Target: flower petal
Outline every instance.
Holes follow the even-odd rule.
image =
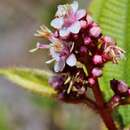
[[[52,47],[50,49],[50,53],[52,57],[53,58],[57,61],[61,60],[60,59],[60,54],[54,51],[56,50]]]
[[[59,60],[61,61],[56,62],[54,66],[54,71],[57,72],[62,72],[65,66],[65,61],[63,60]]]
[[[81,26],[79,21],[77,21],[69,27],[70,32],[72,32],[74,34],[78,34],[81,28]]]
[[[68,4],[64,4],[66,5],[58,5],[56,14],[54,15],[57,17],[62,17],[63,16],[64,17],[68,12],[69,8]]]
[[[72,10],[75,14],[77,12],[78,8],[79,4],[78,6],[78,1],[73,1],[73,3],[71,5]]]
[[[73,54],[72,54],[67,58],[66,62],[68,65],[72,67],[76,65],[77,60],[75,55]]]
[[[86,10],[82,9],[80,10],[78,10],[76,14],[77,21],[78,20],[79,20],[85,16],[86,14]]]
[[[64,28],[59,31],[60,36],[64,38],[65,37],[69,36],[70,32],[68,29],[69,28]]]
[[[57,29],[59,29],[63,26],[64,22],[64,21],[63,17],[59,17],[61,18],[55,18],[55,19],[51,21],[51,26]]]

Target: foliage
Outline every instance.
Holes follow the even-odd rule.
[[[19,68],[11,68],[7,69],[0,69],[0,75],[3,75],[4,76],[13,82],[34,93],[44,96],[55,96],[56,94],[56,93],[50,85],[49,87],[48,80],[48,79],[52,74],[48,72],[43,71],[36,69]]]

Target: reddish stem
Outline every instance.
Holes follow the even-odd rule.
[[[116,126],[115,125],[111,114],[107,109],[105,105],[104,99],[103,98],[102,93],[99,86],[98,80],[96,78],[96,82],[95,85],[92,86],[92,88],[96,101],[98,109],[98,111],[105,124],[109,130],[117,130]]]

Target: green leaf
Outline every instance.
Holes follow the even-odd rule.
[[[55,96],[56,94],[56,93],[52,87],[50,86],[49,86],[48,82],[48,78],[52,76],[52,74],[48,72],[43,71],[36,69],[19,68],[11,68],[7,69],[0,69],[0,75],[5,77],[9,79],[11,81],[17,84],[25,89],[26,89],[34,93],[38,94],[42,96]]]
[[[102,86],[101,87],[101,88],[104,93],[106,100],[108,100],[112,95],[113,94],[109,86],[109,80],[114,78],[117,79],[123,80],[130,84],[130,41],[130,0],[94,0],[90,6],[89,10],[92,14],[95,20],[98,22],[102,29],[104,34],[112,36],[117,42],[118,46],[122,47],[126,52],[126,59],[122,61],[117,65],[113,65],[109,63],[105,68],[104,71],[104,75],[102,79],[100,81]],[[123,125],[126,126],[130,125],[130,106],[125,106],[127,107],[121,107],[118,109],[118,113],[119,113],[122,120]]]

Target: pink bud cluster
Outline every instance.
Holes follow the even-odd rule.
[[[111,87],[115,94],[116,95],[120,96],[121,97],[125,97],[130,96],[130,88],[129,87],[124,81],[118,80],[113,79],[113,80],[110,81]]]
[[[130,103],[129,101],[130,95],[130,88],[129,87],[125,82],[121,80],[116,80],[114,79],[110,81],[111,89],[113,90],[114,94],[114,95],[110,100],[108,103],[108,105],[112,110],[115,106],[116,107],[120,105],[126,105]]]
[[[95,80],[102,75],[102,69],[105,63],[111,61],[114,63],[118,63],[119,60],[123,57],[124,51],[116,45],[116,42],[108,36],[104,36],[101,31],[101,29],[98,24],[94,22],[91,16],[83,9],[78,10],[78,3],[79,2],[75,1],[71,4],[59,5],[55,17],[51,22],[51,26],[54,28],[54,32],[50,31],[47,27],[43,26],[37,32],[35,35],[41,38],[47,38],[51,43],[48,45],[38,43],[36,48],[32,52],[40,48],[46,49],[50,49],[50,55],[52,59],[46,62],[49,63],[54,62],[54,70],[56,74],[49,82],[59,94],[59,98],[64,100],[65,99],[82,98],[86,95],[87,87],[95,84]]]

